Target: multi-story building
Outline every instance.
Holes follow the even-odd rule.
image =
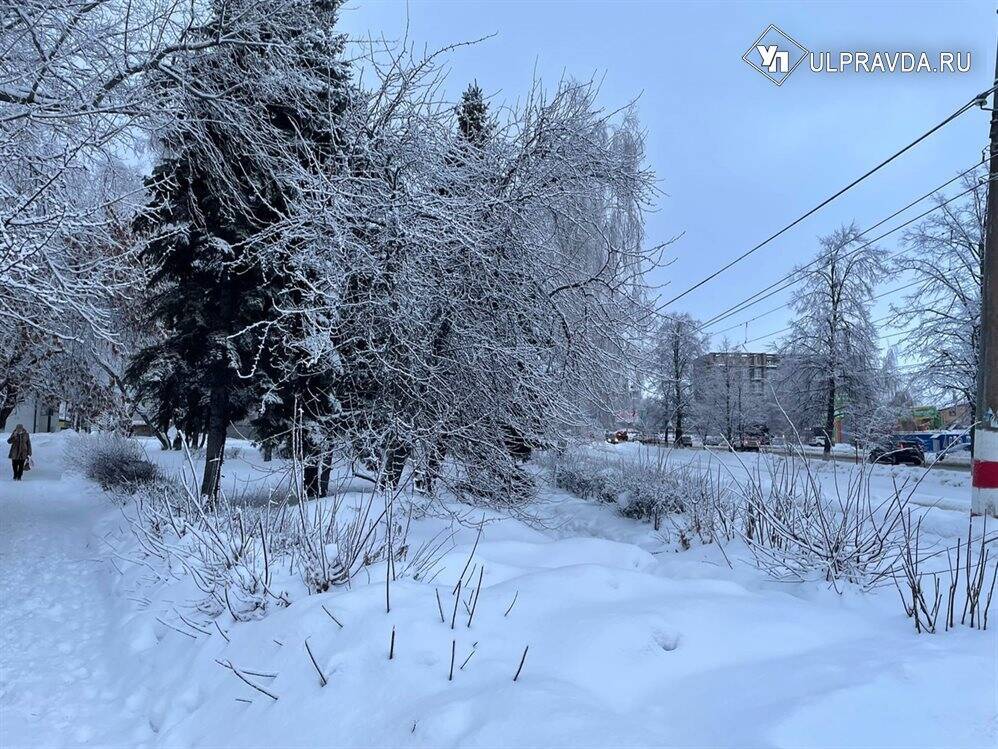
[[[752,391],[757,395],[761,395],[768,391],[768,384],[774,377],[780,361],[779,355],[765,352],[750,352],[732,351],[730,352],[712,352],[705,355],[701,359],[702,364],[707,368],[722,366],[730,367],[739,372],[741,376],[750,383]]]

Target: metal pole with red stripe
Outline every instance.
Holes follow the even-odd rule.
[[[994,103],[998,96],[993,93],[990,129],[989,177],[982,274],[982,305],[977,410],[978,417],[974,437],[972,508],[973,514],[986,514],[998,517],[998,228],[994,224],[998,216],[998,189],[994,189],[998,175],[998,108]],[[996,55],[995,79],[998,83],[998,55]]]

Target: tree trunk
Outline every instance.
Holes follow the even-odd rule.
[[[312,499],[319,497],[320,487],[320,468],[318,456],[313,455],[307,457],[303,469],[303,486],[305,498]]]
[[[384,477],[384,488],[389,489],[395,489],[401,480],[404,469],[410,454],[410,447],[398,440],[392,439],[388,448],[385,452]]]
[[[675,421],[674,444],[677,447],[682,447],[682,442],[683,400],[682,369],[680,361],[680,337],[677,330],[673,343],[673,373],[675,385]]]
[[[428,493],[431,492],[435,483],[439,477],[441,468],[446,452],[446,447],[442,437],[438,437],[427,458],[425,469],[416,479],[416,488]]]
[[[229,386],[226,366],[224,362],[215,365],[222,371],[217,373],[210,392],[206,458],[201,492],[203,496],[213,498],[217,496],[219,488],[229,414]]]
[[[332,453],[327,453],[323,455],[320,468],[319,483],[320,496],[325,497],[329,496],[329,487],[332,464]]]
[[[4,430],[6,422],[13,412],[16,405],[12,402],[0,408],[0,431]]]
[[[834,378],[830,378],[829,384],[826,407],[825,438],[823,449],[823,454],[830,455],[832,434],[834,433],[835,419],[835,405],[836,387]]]

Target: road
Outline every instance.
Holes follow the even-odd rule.
[[[858,463],[856,453],[834,452],[826,455],[817,448],[813,450],[807,449],[805,453],[807,458],[841,463],[854,464]],[[934,470],[940,469],[964,473],[969,473],[971,463],[957,462],[951,458],[949,461],[938,461],[928,463],[926,467]],[[707,450],[714,453],[722,454],[731,451],[721,447],[713,447],[694,446],[679,449],[686,450]],[[793,454],[791,450],[784,448],[765,447],[761,452],[779,455],[788,455]],[[640,443],[646,447],[657,447],[663,449],[674,449],[672,446]],[[860,458],[865,458],[865,453],[860,453]]]

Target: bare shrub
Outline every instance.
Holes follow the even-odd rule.
[[[664,515],[663,538],[667,541],[676,541],[681,548],[688,549],[697,541],[702,544],[727,542],[732,540],[737,533],[742,513],[740,507],[735,503],[730,483],[720,470],[714,472],[685,465],[674,471],[673,481],[682,500],[674,512]]]
[[[816,481],[806,457],[793,456],[787,459],[768,461],[764,472],[757,463],[754,469],[745,468],[745,478],[734,482],[744,509],[744,523],[740,534],[752,552],[758,565],[776,578],[804,580],[822,578],[836,586],[840,580],[867,585],[874,583],[890,572],[894,552],[903,533],[902,518],[910,496],[897,489],[884,500],[871,497],[868,471],[865,466],[849,473],[844,482],[836,481],[830,494]]]
[[[567,451],[560,455],[542,455],[537,462],[550,472],[557,486],[581,498],[615,504],[622,515],[651,522],[655,530],[663,532],[663,541],[676,541],[682,548],[689,548],[693,542],[710,543],[733,538],[736,531],[737,510],[733,502],[728,480],[716,473],[686,464],[669,465],[670,451],[656,450],[639,451],[636,460],[614,459],[578,451]]]
[[[903,538],[898,550],[898,569],[892,576],[906,614],[913,622],[917,633],[937,633],[939,613],[944,615],[943,629],[948,632],[958,624],[983,630],[987,629],[989,611],[998,575],[998,564],[990,565],[991,557],[990,550],[996,538],[987,536],[987,517],[983,522],[983,528],[979,539],[973,536],[973,516],[969,518],[966,542],[958,540],[956,548],[945,548],[946,564],[944,570],[925,570],[926,564],[932,566],[933,560],[941,559],[942,553],[938,550],[926,552],[921,543],[921,519],[913,522],[910,510],[903,520]]]
[[[172,574],[188,576],[206,597],[199,608],[211,617],[227,611],[237,622],[264,616],[272,606],[288,606],[296,589],[313,595],[349,584],[359,573],[376,563],[385,563],[386,585],[401,576],[423,581],[432,577],[450,537],[438,537],[412,549],[407,538],[412,515],[400,508],[413,506],[405,497],[382,492],[350,493],[335,487],[331,497],[316,501],[298,502],[300,488],[294,480],[281,490],[256,484],[231,493],[222,490],[215,500],[201,496],[192,458],[188,455],[189,471],[172,483],[162,482],[142,487],[125,510],[133,535],[144,554],[161,559]]]
[[[138,488],[162,480],[162,475],[158,467],[149,460],[143,447],[137,441],[112,433],[74,434],[68,439],[63,456],[65,468],[93,481],[106,491],[125,493],[134,493]]]
[[[538,464],[550,471],[556,486],[580,498],[612,503],[617,502],[619,490],[616,480],[617,469],[605,460],[601,460],[578,451],[567,451],[558,455],[547,453],[541,454],[537,459]]]

